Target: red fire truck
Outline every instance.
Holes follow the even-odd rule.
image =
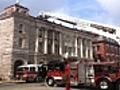
[[[63,61],[56,61],[50,62],[47,64],[48,68],[48,70],[46,76],[46,80],[45,78],[46,83],[48,86],[61,85],[66,85],[64,84],[69,82],[72,87],[73,85],[76,86],[82,84],[80,85],[87,84],[85,85],[90,85],[94,84],[94,70],[92,65],[88,65],[83,62],[76,57],[68,57],[68,59],[66,59]]]
[[[19,80],[25,80],[27,82],[31,82],[36,81],[37,82],[43,80],[45,78],[46,74],[47,67],[45,65],[41,64],[29,64],[27,65],[22,65],[17,68],[16,75],[16,79]]]
[[[120,62],[86,62],[88,63],[84,62],[80,62],[82,61],[77,58],[73,57],[70,58],[69,57],[66,61],[60,62],[61,61],[52,62],[48,63],[48,70],[46,76],[46,80],[45,80],[47,85],[52,86],[61,84],[65,84],[67,82],[63,79],[67,80],[69,79],[65,79],[69,77],[70,86],[71,85],[78,85],[82,84],[89,85],[95,85],[101,90],[120,90]],[[67,73],[67,77],[66,75],[66,71],[67,72],[69,72],[69,74]]]
[[[100,88],[98,89],[105,90],[120,90],[120,62],[94,62],[89,65],[93,64],[92,65],[94,66],[95,74],[95,81],[96,85]]]

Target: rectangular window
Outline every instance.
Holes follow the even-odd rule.
[[[68,52],[68,47],[66,45],[64,48],[64,53]]]
[[[38,52],[42,54],[43,52],[43,44],[44,43],[40,42],[39,41]]]
[[[86,55],[86,49],[83,49],[83,56],[85,59]]]
[[[100,51],[100,46],[98,44],[97,49],[97,51]]]
[[[90,58],[90,50],[88,50],[88,58]]]
[[[35,71],[35,67],[30,67],[30,71]]]
[[[48,39],[48,54],[52,54],[52,40],[50,39]]]
[[[54,31],[50,30],[48,32],[48,37],[49,39],[53,39],[53,32]]]
[[[71,47],[69,47],[69,55],[72,55],[73,53],[73,48]]]
[[[38,32],[38,37],[41,38],[42,36],[42,30],[40,28]]]
[[[93,51],[95,51],[95,46],[91,47],[93,48]]]
[[[38,37],[41,38],[44,36],[45,28],[46,27],[41,27],[38,32]]]
[[[81,57],[81,53],[80,48],[76,49],[79,50],[77,52],[79,57]]]
[[[56,44],[55,47],[55,54],[57,54],[58,56],[59,52],[59,45]]]
[[[102,60],[102,58],[101,54],[97,54],[97,60],[103,61]]]
[[[55,32],[54,34],[54,38],[57,42],[59,39],[59,32]]]
[[[108,44],[106,44],[105,47],[107,52],[110,52],[110,48]]]
[[[83,46],[86,46],[86,41],[87,40],[83,39]]]
[[[77,38],[77,44],[79,47],[80,43],[80,38]]]
[[[21,47],[23,47],[23,39],[21,38],[19,38],[18,42],[18,46]]]

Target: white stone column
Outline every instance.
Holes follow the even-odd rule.
[[[88,46],[86,46],[86,58],[88,58]]]
[[[38,46],[39,40],[38,34],[39,32],[39,28],[37,28],[36,31],[36,37],[35,46],[35,50],[34,59],[34,63],[37,64],[37,57],[39,45]]]
[[[59,54],[62,55],[62,35],[63,34],[59,33]]]
[[[85,43],[86,47],[85,45],[86,49],[86,58],[88,58],[88,46],[89,46],[86,38]]]
[[[75,37],[75,55],[78,56],[78,50],[77,47],[78,49],[77,42],[77,37]]]
[[[90,50],[90,59],[93,59],[93,52],[92,41],[90,41],[90,48],[89,46]]]
[[[55,32],[53,32],[52,44],[52,54],[56,53],[55,52],[55,39],[54,41],[55,36]]]
[[[45,33],[44,46],[44,54],[47,54],[47,48],[48,50],[47,46],[48,40],[47,39],[47,35],[48,31],[46,30],[45,29]]]
[[[81,53],[81,58],[83,58],[83,39],[81,37],[81,43],[80,41],[81,45],[81,49],[80,47]]]

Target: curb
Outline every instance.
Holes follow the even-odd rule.
[[[21,83],[26,81],[16,81],[12,80],[14,81],[0,81],[0,85],[2,85],[6,83]]]

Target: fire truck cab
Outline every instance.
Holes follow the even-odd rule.
[[[100,90],[113,90],[113,86],[114,88],[114,90],[120,90],[120,62],[98,62],[100,63],[95,63],[93,64],[95,71],[95,80],[96,84]]]
[[[81,60],[76,57],[69,57],[63,61],[56,61],[48,63],[48,70],[46,76],[46,80],[45,78],[46,83],[48,86],[61,85],[65,85],[66,81],[67,83],[69,82],[72,87],[73,85],[76,86],[81,84],[81,85],[85,84],[89,84],[89,85],[94,83],[94,70],[92,65],[88,65],[80,61]]]

